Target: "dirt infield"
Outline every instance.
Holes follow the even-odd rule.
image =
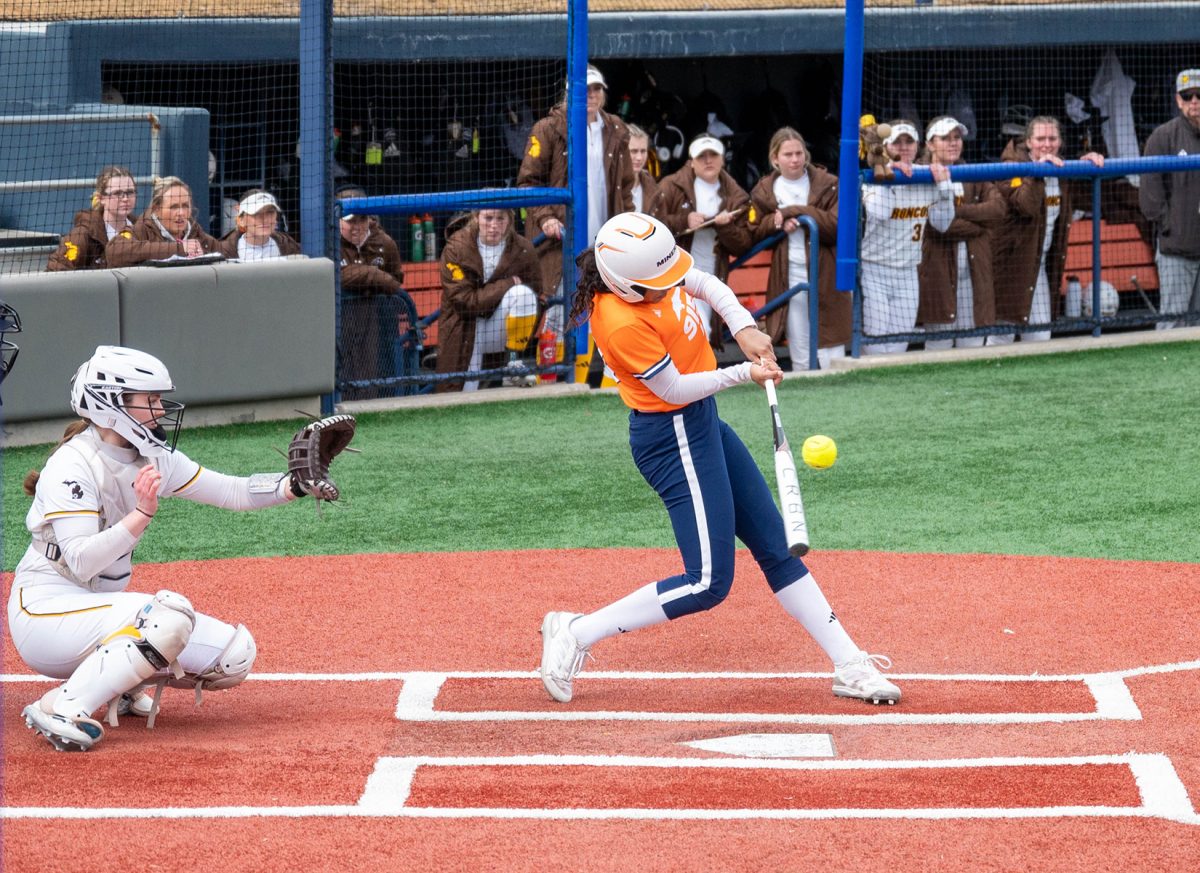
[[[237,690],[208,693],[198,709],[189,692],[169,690],[155,731],[128,717],[88,754],[59,754],[23,727],[19,709],[51,685],[27,672],[6,638],[4,654],[4,866],[14,871],[78,862],[80,845],[96,857],[124,858],[133,846],[154,846],[154,869],[544,869],[553,857],[570,869],[626,869],[634,851],[647,869],[799,869],[819,862],[828,870],[940,869],[1187,870],[1200,850],[1200,822],[1191,800],[1200,790],[1200,672],[1195,634],[1200,565],[1025,557],[815,553],[808,562],[846,625],[868,650],[890,654],[906,698],[897,707],[873,707],[831,696],[825,657],[775,602],[746,552],[739,552],[738,578],[728,601],[714,611],[598,644],[569,707],[550,703],[537,678],[540,616],[548,609],[590,610],[653,578],[675,573],[678,555],[670,550],[590,550],[247,559],[138,566],[134,587],[185,591],[199,609],[251,627],[260,647],[252,678]],[[832,754],[768,756],[706,749],[704,741],[825,736]]]

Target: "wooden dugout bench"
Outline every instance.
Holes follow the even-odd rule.
[[[1138,285],[1148,295],[1159,290],[1159,280],[1153,250],[1142,237],[1136,224],[1131,223],[1111,224],[1102,220],[1100,224],[1101,252],[1101,280],[1110,283],[1120,294],[1131,293],[1136,294]],[[1091,220],[1080,220],[1073,223],[1070,230],[1062,293],[1066,293],[1067,276],[1076,276],[1086,289],[1092,278],[1092,246],[1093,224]]]

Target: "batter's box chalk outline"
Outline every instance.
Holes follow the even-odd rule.
[[[536,671],[417,671],[400,674],[403,682],[394,714],[398,720],[412,722],[577,721],[624,721],[762,723],[816,725],[911,725],[1032,724],[1098,721],[1139,721],[1143,717],[1125,681],[1130,678],[1150,674],[1200,670],[1200,660],[1180,663],[1085,674],[1054,675],[976,674],[888,674],[893,680],[944,681],[994,683],[1081,683],[1089,690],[1095,702],[1094,710],[1079,712],[939,713],[904,713],[902,709],[878,708],[867,714],[753,713],[587,710],[563,706],[545,710],[438,711],[436,700],[447,680],[506,679],[540,682]],[[808,673],[588,671],[588,681],[674,681],[804,679],[832,679],[829,673]]]
[[[1200,825],[1200,821],[1169,757],[1162,754],[1127,753],[1120,755],[1060,757],[1010,757],[928,760],[769,760],[618,756],[554,755],[429,757],[383,757],[378,760],[357,806],[364,814],[397,817],[586,820],[615,819],[682,820],[815,819],[1019,819],[1084,817],[1097,818],[1130,817],[1163,819],[1184,824]],[[565,767],[832,771],[1019,767],[1076,766],[1086,765],[1128,765],[1142,801],[1139,806],[1086,806],[937,808],[815,808],[723,809],[645,808],[596,809],[582,808],[500,808],[407,807],[413,780],[421,767]]]
[[[1200,821],[1169,758],[1161,754],[1128,753],[1121,755],[1049,758],[996,758],[907,761],[823,761],[654,758],[589,756],[438,757],[380,757],[356,805],[179,807],[122,808],[118,807],[0,807],[0,818],[11,820],[192,820],[267,818],[355,818],[603,820],[608,819],[663,820],[931,819],[935,820],[984,819],[1116,818],[1121,817],[1162,819],[1189,825],[1200,825]],[[1089,765],[1122,764],[1130,768],[1142,802],[1137,806],[1069,806],[1008,808],[946,808],[664,809],[502,808],[410,807],[406,805],[414,776],[420,767],[550,766],[736,768],[763,770],[849,770],[917,768],[921,769]]]

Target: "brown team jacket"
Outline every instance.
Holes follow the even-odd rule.
[[[221,238],[219,251],[228,259],[235,259],[239,258],[238,244],[243,234],[240,230],[234,229]],[[271,236],[279,248],[281,257],[300,254],[301,249],[298,243],[290,236],[277,230]]]
[[[644,168],[636,174],[633,188],[640,184],[642,191],[642,208],[644,212],[649,209],[658,190],[659,184],[653,175],[645,168]],[[632,197],[631,195],[631,210],[632,208]]]
[[[559,104],[533,127],[521,165],[517,182],[517,187],[545,187],[566,188],[568,175],[566,105]],[[603,123],[603,144],[609,216],[633,210],[632,191],[634,176],[628,149],[629,133],[625,123],[619,117],[600,111],[599,116]],[[551,295],[561,279],[562,250],[561,241],[549,240],[538,248],[542,272],[542,286]],[[566,207],[559,204],[529,207],[525,227],[525,236],[531,240],[541,234],[543,222],[549,218],[565,221]]]
[[[485,284],[483,280],[484,268],[478,248],[478,224],[473,218],[469,224],[452,234],[445,244],[441,259],[442,298],[439,322],[437,369],[439,373],[466,371],[474,347],[476,323],[478,318],[492,315],[509,289],[515,286],[517,277],[544,301],[538,259],[531,243],[518,235],[510,226],[505,242],[505,250],[490,281]],[[461,384],[442,383],[437,387],[438,392],[461,390]]]
[[[836,290],[836,247],[838,212],[838,179],[819,165],[810,165],[807,170],[809,178],[809,203],[804,206],[791,206],[781,210],[785,219],[807,214],[815,221],[818,229],[818,347],[825,348],[849,343],[852,330],[852,294]],[[774,184],[779,175],[777,171],[759,180],[751,195],[757,219],[754,228],[756,242],[771,236],[779,231],[771,217],[779,208],[773,189]],[[786,236],[773,250],[767,288],[767,301],[771,300],[788,290],[789,241]],[[785,307],[768,314],[766,330],[776,345],[785,341],[787,311]],[[808,230],[802,225],[808,243]]]
[[[363,295],[393,293],[402,288],[404,279],[401,257],[397,245],[391,237],[372,220],[370,232],[361,247],[356,247],[344,238],[340,236],[341,282],[343,291]]]
[[[108,266],[105,253],[109,241],[102,210],[81,210],[75,214],[75,224],[71,231],[63,237],[57,250],[50,255],[46,271],[62,271],[82,269],[102,269]],[[127,226],[132,230],[133,224],[127,220]]]
[[[745,210],[726,225],[712,227],[716,232],[715,254],[716,258],[715,275],[724,281],[729,275],[728,260],[749,250],[753,243],[750,216],[750,197],[726,171],[722,170],[718,182],[721,211]],[[648,210],[649,214],[663,222],[676,236],[680,246],[691,252],[694,234],[681,235],[688,227],[688,215],[696,210],[694,190],[695,173],[689,164],[660,181],[658,190]]]
[[[962,195],[956,198],[954,219],[943,234],[927,222],[922,243],[922,256],[918,271],[920,292],[917,324],[952,324],[957,317],[958,244],[965,241],[973,291],[973,312],[975,326],[987,326],[995,323],[996,313],[994,290],[993,251],[993,236],[1006,216],[1007,208],[1001,193],[993,182],[964,182]]]
[[[166,259],[176,255],[183,256],[185,252],[182,242],[172,237],[151,215],[145,215],[131,227],[123,231],[108,242],[106,249],[107,266],[114,268],[131,266],[151,260]],[[220,242],[192,223],[190,223],[184,239],[198,239],[205,254],[219,251]]]
[[[1015,178],[995,183],[1007,206],[1006,216],[996,234],[993,247],[994,261],[996,320],[1003,323],[1027,324],[1041,258],[1041,250],[1046,229],[1046,186],[1043,178]],[[1069,228],[1072,219],[1071,186],[1068,179],[1060,179],[1060,195],[1059,212],[1045,265],[1050,291],[1051,318],[1057,316],[1061,300],[1060,291],[1066,257]],[[1006,162],[1030,160],[1027,148],[1009,143],[1001,157]]]

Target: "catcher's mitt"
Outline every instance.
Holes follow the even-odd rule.
[[[288,467],[291,489],[296,495],[309,494],[318,500],[336,501],[340,496],[338,487],[330,477],[329,468],[331,461],[348,446],[354,436],[356,421],[352,415],[342,414],[328,417],[310,423],[295,434],[288,447]]]

